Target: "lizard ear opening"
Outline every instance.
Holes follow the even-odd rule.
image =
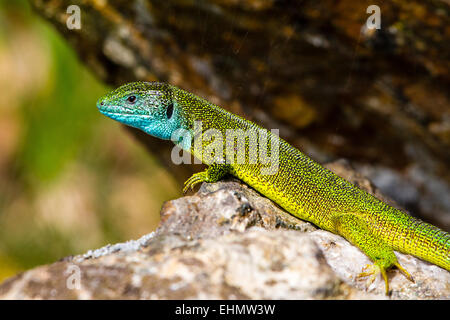
[[[174,102],[170,101],[166,111],[167,119],[170,119],[172,117],[173,113],[173,107],[174,109],[173,103]]]

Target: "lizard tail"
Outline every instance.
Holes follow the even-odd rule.
[[[431,263],[435,264],[449,271],[450,271],[450,234],[430,224],[414,218],[413,217],[409,217],[407,226],[403,230],[404,232],[399,233],[401,239],[394,239],[393,244],[394,249],[407,254],[411,254]]]

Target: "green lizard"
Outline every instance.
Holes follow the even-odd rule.
[[[207,170],[195,174],[185,182],[185,191],[200,182],[215,182],[228,174],[235,176],[275,202],[296,217],[309,221],[323,229],[341,235],[365,253],[375,263],[366,267],[358,277],[370,276],[372,282],[380,272],[385,282],[386,294],[390,293],[386,270],[395,266],[409,279],[413,279],[398,262],[393,250],[414,255],[450,271],[450,234],[434,226],[414,218],[398,209],[390,206],[331,172],[274,134],[195,95],[168,84],[153,82],[134,82],[122,86],[99,99],[97,106],[101,113],[124,124],[140,129],[155,137],[174,141],[183,149],[188,151],[208,166]],[[226,135],[236,131],[238,139],[247,134],[244,138],[244,148],[246,153],[251,153],[256,145],[251,143],[256,141],[248,132],[266,133],[269,139],[277,143],[269,148],[261,140],[257,140],[256,147],[266,152],[266,156],[277,155],[277,171],[265,173],[261,170],[267,167],[267,162],[255,161],[249,156],[238,162],[235,158],[223,160],[224,151],[230,146],[228,140],[215,143],[215,149],[207,148],[217,141],[217,134]],[[205,137],[208,131],[214,131],[214,139]],[[236,149],[233,139],[232,148]]]

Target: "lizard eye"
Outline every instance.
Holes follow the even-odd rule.
[[[134,104],[136,100],[136,96],[132,95],[133,96],[129,96],[127,99],[127,102],[131,104]]]

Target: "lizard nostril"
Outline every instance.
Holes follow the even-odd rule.
[[[103,107],[104,103],[102,100],[100,104],[101,105],[102,105]]]

